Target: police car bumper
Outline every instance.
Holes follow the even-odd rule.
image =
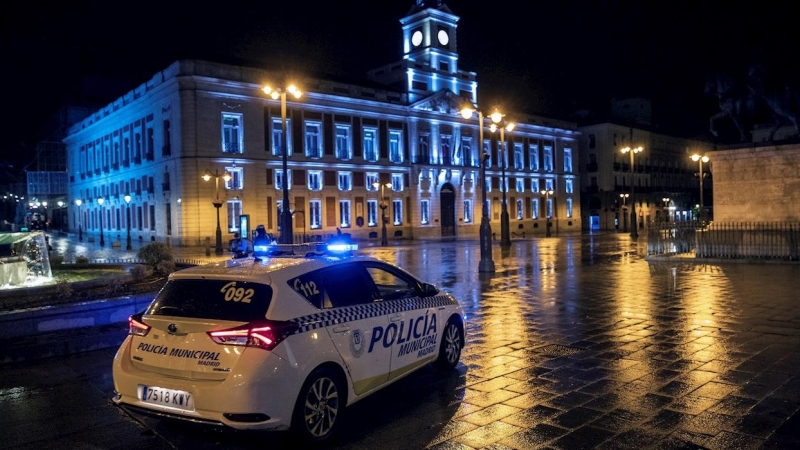
[[[115,395],[112,399],[114,403],[147,414],[215,426],[223,426],[241,430],[248,429],[277,430],[288,429],[291,423],[292,411],[303,379],[289,363],[272,352],[255,349],[247,349],[251,352],[258,352],[256,357],[242,358],[224,380],[202,380],[177,378],[146,371],[136,367],[131,362],[129,346],[124,344],[113,361],[113,372]],[[141,385],[189,393],[193,398],[192,409],[159,405],[143,401],[140,397]]]

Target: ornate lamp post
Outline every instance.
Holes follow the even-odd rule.
[[[501,154],[499,163],[502,171],[501,176],[502,207],[501,214],[501,245],[505,246],[509,246],[511,242],[510,239],[509,218],[506,195],[507,187],[505,170],[507,165],[507,149],[504,134],[504,130],[512,131],[515,126],[513,122],[506,122],[502,113],[495,111],[490,116],[493,123],[490,126],[490,131],[495,132],[499,127],[500,131],[500,152]]]
[[[81,243],[83,239],[82,230],[82,215],[81,206],[83,202],[82,199],[75,199],[75,204],[78,208],[78,214],[79,236],[79,240]]]
[[[381,231],[381,246],[387,246],[388,244],[387,232],[386,223],[386,217],[385,212],[388,206],[388,202],[385,201],[384,192],[384,187],[390,187],[392,183],[373,183],[373,185],[376,189],[380,187],[381,198],[380,199],[379,206],[381,209],[381,222],[382,226]]]
[[[479,147],[481,151],[480,161],[481,165],[482,208],[482,216],[479,230],[480,242],[480,253],[479,272],[495,272],[495,265],[492,259],[491,250],[492,242],[491,225],[490,227],[487,200],[486,173],[486,165],[490,156],[488,153],[483,152],[483,126],[484,118],[481,111],[477,111],[479,123]],[[461,115],[466,119],[471,118],[473,114],[476,110],[471,105],[461,109]]]
[[[220,209],[222,205],[222,201],[219,198],[219,178],[223,178],[226,182],[231,179],[231,175],[226,171],[220,174],[216,168],[213,174],[208,168],[206,170],[202,177],[205,181],[209,181],[213,177],[215,181],[216,192],[215,199],[211,202],[216,209],[216,222],[217,220],[216,229],[215,254],[218,255],[222,255],[223,253],[220,222]]]
[[[619,195],[622,200],[623,220],[623,232],[627,232],[628,223],[627,210],[627,198],[631,195],[627,193],[623,193]]]
[[[551,237],[551,212],[549,198],[555,192],[551,189],[548,190],[541,190],[540,194],[545,196],[545,203],[546,225],[546,237]]]
[[[126,250],[132,250],[131,235],[131,219],[130,204],[131,198],[130,194],[126,193],[123,198],[127,206],[126,214],[127,218],[126,223],[127,221],[127,231]]]
[[[100,207],[99,209],[100,223],[100,246],[104,248],[104,244],[103,219],[103,210],[102,206],[104,202],[104,198],[102,196],[97,198],[97,202]]]
[[[705,213],[704,209],[703,188],[704,180],[703,163],[709,162],[709,157],[704,155],[694,154],[691,157],[691,159],[699,164],[699,194],[700,198],[699,205],[699,219],[702,225],[705,221]]]
[[[273,88],[269,86],[262,87],[262,91],[274,100],[280,99],[282,124],[281,145],[282,160],[283,180],[283,201],[281,211],[281,226],[280,243],[285,244],[293,244],[292,215],[289,207],[288,164],[287,125],[287,115],[286,104],[287,92],[299,99],[303,93],[295,86],[291,84],[284,88]]]
[[[662,200],[664,203],[664,212],[665,212],[664,216],[664,220],[667,222],[671,221],[670,220],[669,207],[670,198],[666,197],[662,198]]]
[[[620,150],[624,154],[629,153],[630,155],[631,188],[631,238],[638,238],[638,228],[635,207],[635,194],[634,165],[634,154],[644,151],[642,146],[637,147],[625,147]],[[631,138],[631,145],[633,138],[633,132],[632,128],[630,132]]]

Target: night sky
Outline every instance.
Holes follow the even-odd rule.
[[[572,119],[572,113],[581,109],[606,110],[611,98],[642,96],[652,98],[654,121],[661,130],[686,137],[708,137],[708,117],[719,109],[714,98],[703,94],[707,75],[722,70],[741,72],[753,60],[765,61],[782,77],[792,77],[798,65],[792,30],[797,28],[791,2],[630,2],[626,1],[488,2],[453,0],[445,2],[460,19],[458,33],[460,68],[478,73],[480,102],[555,118]],[[178,59],[193,58],[268,68],[282,68],[316,75],[335,74],[364,80],[367,70],[399,60],[402,46],[399,19],[409,11],[414,0],[347,1],[237,2],[140,1],[125,3],[92,0],[56,3],[12,0],[0,19],[4,116],[1,132],[2,157],[20,166],[30,162],[39,131],[48,117],[63,103],[87,98],[84,78],[120,77],[121,82],[96,84],[93,91],[105,91],[113,100]]]

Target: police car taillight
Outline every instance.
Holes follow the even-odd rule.
[[[143,313],[139,313],[129,317],[129,334],[136,336],[146,336],[149,332],[150,328],[151,327],[143,323],[142,319]]]
[[[279,343],[298,328],[295,324],[285,322],[269,321],[258,321],[243,326],[222,330],[209,331],[207,333],[214,342],[221,345],[230,345],[254,347],[270,350],[274,349]]]

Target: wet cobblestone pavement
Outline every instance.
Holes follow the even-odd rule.
[[[427,368],[350,407],[340,440],[329,447],[353,449],[458,449],[599,448],[603,449],[676,448],[740,449],[800,448],[800,314],[797,307],[800,289],[800,264],[709,264],[675,261],[645,261],[645,239],[633,243],[627,235],[559,237],[515,242],[507,252],[495,247],[496,274],[478,274],[479,248],[475,242],[419,243],[366,248],[362,251],[395,263],[455,294],[467,313],[467,344],[457,370],[445,373]],[[293,446],[282,433],[202,433],[135,416],[135,420],[104,404],[140,433],[125,432],[130,441],[114,441],[117,448],[253,448],[271,445],[281,448]],[[10,368],[0,368],[0,406],[11,385]],[[19,441],[20,448],[51,448],[71,441],[55,439],[50,446],[32,441]],[[98,384],[106,399],[110,396],[108,374]],[[40,362],[22,368],[35,371]]]

